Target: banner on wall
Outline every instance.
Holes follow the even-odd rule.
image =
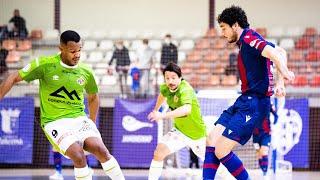
[[[271,124],[272,128],[272,146],[277,149],[277,152],[286,160],[291,162],[294,168],[309,168],[309,108],[308,99],[278,99],[278,120],[275,125]],[[208,131],[213,128],[213,123],[219,118],[222,112],[235,102],[235,98],[230,99],[216,98],[199,98],[200,105],[202,114]]]
[[[32,163],[33,141],[34,117],[34,101],[33,97],[21,97],[17,98],[5,98],[0,101],[0,153],[0,163],[11,163],[9,164],[25,163],[29,164]]]
[[[153,110],[156,101],[155,99],[147,100],[130,100],[116,99],[115,104],[114,110],[113,127],[113,138],[112,136],[113,147],[112,145],[113,154],[119,163],[121,167],[148,168],[153,157],[153,153],[155,148],[157,144],[157,136],[158,130],[157,123],[151,122],[147,119],[148,114]]]
[[[214,126],[214,124],[218,119],[224,110],[225,110],[234,103],[235,99],[230,99],[204,98],[199,98],[199,100],[202,116],[207,128],[207,134]]]
[[[90,154],[86,156],[88,165],[91,167],[96,167],[98,166],[98,162],[96,158],[91,154]],[[62,156],[62,165],[73,166],[73,162],[69,159],[65,158],[67,157]],[[49,164],[52,165],[54,164],[53,153],[52,149],[51,151],[50,149],[49,158]],[[84,101],[85,103],[85,111],[88,116],[89,114],[88,107],[88,103],[86,97]],[[99,113],[96,120],[96,125],[98,128],[99,130]]]
[[[309,168],[309,108],[308,99],[280,99],[278,109],[278,122],[272,128],[272,145],[276,148],[278,153],[284,157],[284,160],[289,161],[292,163],[293,168]]]

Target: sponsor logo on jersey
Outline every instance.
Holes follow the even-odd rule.
[[[85,81],[83,77],[81,77],[77,79],[77,83],[80,85],[84,85]]]
[[[30,62],[29,64],[28,64],[21,70],[24,72],[28,72],[30,70],[31,66]]]
[[[80,98],[75,90],[74,90],[70,92],[63,86],[61,87],[57,90],[50,94],[50,96],[52,96],[66,99],[66,97],[67,95],[67,97],[71,100],[75,100],[74,97],[78,100],[80,100]],[[65,96],[61,94],[63,94],[64,93],[66,95],[66,96]]]
[[[176,95],[175,95],[173,99],[175,103],[177,103],[179,99]]]
[[[246,115],[246,121],[247,123],[250,119],[251,120],[252,117],[250,115]]]
[[[58,75],[54,75],[52,79],[55,80],[59,80],[59,76]]]

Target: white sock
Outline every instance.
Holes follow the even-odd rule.
[[[92,180],[92,175],[90,171],[89,170],[88,166],[87,165],[83,168],[74,168],[75,179],[78,180]]]
[[[117,161],[113,156],[111,159],[103,163],[101,163],[103,169],[108,176],[113,180],[125,180],[124,176]]]
[[[152,160],[150,167],[149,172],[148,180],[157,180],[161,177],[163,166],[163,161],[158,161]]]

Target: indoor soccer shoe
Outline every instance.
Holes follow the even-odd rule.
[[[48,178],[51,180],[64,180],[63,175],[61,173],[57,172],[56,172]]]

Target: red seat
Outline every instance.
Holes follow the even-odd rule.
[[[306,49],[311,47],[311,43],[309,39],[310,38],[303,37],[301,38],[300,38],[296,41],[295,46],[297,49]]]
[[[183,68],[182,70],[182,74],[185,75],[191,74],[192,73],[192,69],[190,68]]]
[[[235,75],[227,75],[222,77],[221,85],[226,86],[235,86],[237,83],[237,79]]]
[[[210,76],[209,85],[214,86],[219,86],[220,84],[220,76],[218,75],[212,75]]]
[[[218,53],[214,52],[211,52],[207,54],[204,58],[205,61],[210,61],[208,62],[212,61],[216,61],[219,60],[219,56]]]
[[[304,34],[302,35],[307,36],[316,36],[317,34],[317,29],[313,27],[307,27],[305,30]]]
[[[311,79],[310,86],[316,87],[315,86],[319,87],[320,85],[320,75],[316,75],[312,77],[314,78]]]
[[[6,62],[9,63],[15,63],[19,61],[20,61],[20,59],[21,57],[19,52],[17,51],[12,50],[11,52],[10,50],[6,58]]]
[[[229,59],[231,52],[232,51],[224,50],[223,51],[219,51],[221,52],[219,53],[221,61],[227,62]]]
[[[196,48],[201,49],[205,49],[210,48],[210,40],[205,38],[203,39],[202,39],[196,43]]]
[[[189,81],[191,85],[195,88],[198,88],[201,83],[200,80],[199,76],[195,75],[191,76],[191,77]]]
[[[302,75],[297,75],[299,76],[296,76],[292,84],[294,86],[306,86],[308,84],[308,80],[306,76]]]
[[[204,74],[208,74],[210,71],[209,67],[205,67],[201,66],[199,67],[201,68],[195,69],[196,74],[200,74],[200,75]]]
[[[206,34],[206,37],[216,37],[217,35],[217,30],[214,28],[212,28],[208,30]]]
[[[310,50],[307,54],[306,56],[306,60],[309,61],[315,61],[320,60],[320,50]]]
[[[256,28],[256,32],[260,34],[262,37],[266,38],[267,36],[267,29],[262,27],[260,28]]]
[[[303,50],[294,50],[288,53],[289,60],[288,64],[290,61],[303,61],[305,58],[305,54]]]
[[[225,67],[223,65],[219,64],[217,65],[213,68],[213,74],[223,74],[225,71]]]
[[[202,59],[202,56],[201,51],[195,51],[191,52],[187,57],[187,60],[194,61],[198,61]]]
[[[17,46],[17,50],[22,51],[26,51],[31,49],[32,48],[32,44],[30,40],[21,40],[17,42],[18,48]]]
[[[16,41],[14,40],[4,40],[2,44],[2,47],[7,50],[10,51],[11,50],[15,50],[17,45]]]
[[[31,39],[35,40],[39,40],[43,38],[43,35],[42,30],[38,29],[33,29],[35,30],[32,30],[30,34],[31,34],[30,37]]]
[[[226,47],[227,45],[227,41],[226,40],[221,38],[218,38],[213,40],[212,48],[217,49],[222,49]]]

